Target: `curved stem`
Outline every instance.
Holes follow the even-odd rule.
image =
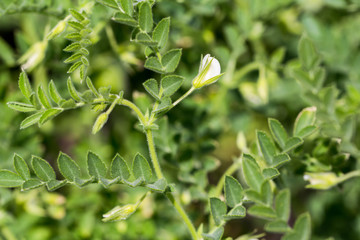
[[[118,104],[126,106],[130,108],[135,112],[139,119],[141,123],[141,124],[145,125],[146,124],[146,120],[140,109],[133,103],[131,101],[124,99]]]

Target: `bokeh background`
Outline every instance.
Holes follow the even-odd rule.
[[[305,107],[317,105],[320,131],[309,139],[282,171],[277,183],[281,187],[290,187],[292,195],[292,221],[302,212],[309,211],[312,217],[313,239],[357,240],[360,235],[360,179],[353,179],[328,191],[305,190],[304,171],[330,171],[346,172],[360,168],[358,144],[360,139],[356,134],[359,124],[357,118],[360,100],[360,31],[360,0],[158,0],[153,8],[154,22],[170,15],[171,27],[169,47],[183,47],[183,54],[177,73],[187,80],[176,95],[180,96],[191,87],[191,80],[196,76],[201,55],[209,53],[218,58],[225,74],[219,82],[194,93],[160,121],[160,129],[155,136],[161,163],[168,178],[182,189],[181,198],[196,226],[208,220],[207,192],[211,191],[227,167],[247,149],[254,149],[256,129],[267,131],[267,117],[277,118],[290,132],[297,114]],[[61,37],[48,42],[43,38],[48,30],[66,16],[69,8],[80,9],[91,0],[0,0],[0,168],[12,168],[12,154],[17,153],[29,162],[32,154],[42,156],[54,166],[59,150],[69,154],[84,168],[87,150],[91,149],[109,163],[115,153],[119,153],[130,163],[135,153],[147,154],[145,136],[136,129],[136,117],[126,108],[117,108],[103,130],[94,136],[90,133],[97,114],[86,108],[66,112],[39,128],[34,126],[24,130],[19,129],[20,122],[28,115],[13,111],[6,106],[6,102],[22,99],[17,82],[21,67],[25,68],[34,85],[47,84],[52,78],[65,97],[68,65],[62,63],[70,54],[61,51],[69,42]],[[136,201],[145,190],[116,185],[107,190],[94,184],[80,189],[68,186],[53,192],[38,189],[27,192],[11,189],[0,188],[0,239],[55,239],[59,240],[78,239],[161,239],[172,240],[189,238],[186,230],[168,201],[163,196],[154,194],[143,202],[138,212],[125,222],[101,223],[101,215],[116,205]],[[144,110],[152,101],[141,86],[143,82],[157,75],[143,68],[145,56],[143,47],[129,41],[131,28],[111,21],[111,11],[96,2],[88,14],[94,31],[90,37],[94,44],[90,49],[90,62],[89,75],[97,87],[111,85],[113,92],[125,91],[125,98],[133,99]],[[298,64],[298,42],[303,33],[312,40],[322,58],[322,66],[326,71],[324,90],[312,98],[309,90],[292,78],[291,67]],[[225,234],[234,238],[253,231],[263,232],[264,222],[248,216],[244,219],[230,222],[226,227]],[[333,164],[332,158],[338,153],[349,153],[346,161],[339,165]],[[268,234],[264,239],[279,239],[280,235]],[[75,74],[71,78],[81,86]]]

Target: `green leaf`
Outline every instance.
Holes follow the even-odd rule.
[[[275,209],[278,219],[280,219],[286,222],[287,222],[290,216],[290,193],[289,189],[283,189],[285,190],[281,190],[276,196],[275,201]]]
[[[276,218],[276,214],[274,210],[270,207],[269,207],[262,205],[253,205],[248,209],[248,213],[251,215],[255,216],[259,218],[266,219],[274,219]]]
[[[170,17],[166,17],[168,18],[164,18],[158,23],[153,32],[152,39],[159,44],[158,45],[158,46],[160,49],[165,47],[167,42],[169,33],[170,25]]]
[[[240,205],[238,206],[236,206],[227,213],[224,217],[224,219],[229,220],[242,218],[246,216],[246,211],[245,207],[244,207]]]
[[[23,120],[20,125],[20,129],[24,129],[34,124],[38,123],[38,122],[40,119],[43,113],[43,111],[39,112],[38,112],[32,115],[31,115]]]
[[[49,99],[42,86],[39,86],[38,88],[38,92],[37,92],[39,100],[43,107],[47,108],[51,108],[52,107],[50,103]]]
[[[150,55],[155,53],[151,47],[146,47],[144,51],[145,56],[147,59]]]
[[[100,98],[101,97],[100,95],[93,84],[90,78],[88,76],[86,79],[86,83],[88,87],[93,93],[96,97]]]
[[[24,181],[20,176],[10,171],[6,170],[0,170],[0,187],[17,187],[22,185]]]
[[[92,177],[88,179],[84,179],[76,178],[75,180],[75,184],[80,187],[82,187],[94,182],[95,178],[93,177]]]
[[[279,168],[279,166],[280,166],[289,161],[290,161],[290,158],[288,154],[284,153],[280,154],[279,154],[274,157],[272,166],[271,167],[275,168],[275,167]]]
[[[134,12],[133,5],[133,1],[131,0],[120,0],[121,7],[124,12],[128,15],[132,17],[133,15],[133,10]]]
[[[293,77],[300,82],[300,84],[309,90],[313,90],[314,88],[312,80],[310,78],[309,73],[299,68],[294,68],[296,69],[292,69],[291,73],[292,77]]]
[[[116,154],[112,161],[110,169],[111,176],[112,178],[116,178],[119,177],[121,181],[122,180],[125,179],[125,180],[129,179],[130,175],[130,172],[126,162],[119,154]]]
[[[52,79],[49,84],[49,90],[50,96],[54,102],[58,104],[59,106],[60,101],[63,100],[63,99],[59,93],[57,89],[55,84],[54,83]]]
[[[102,160],[94,153],[90,151],[89,150],[87,158],[88,168],[89,175],[94,177],[96,181],[100,182],[101,178],[105,178],[106,176],[107,171],[106,166]]]
[[[73,42],[75,43],[69,44],[65,49],[64,47],[63,51],[70,52],[74,52],[79,50],[80,48],[81,50],[81,44],[77,42]]]
[[[43,159],[36,156],[32,156],[32,167],[35,172],[36,175],[42,180],[46,182],[57,179],[55,173],[53,169],[47,161]]]
[[[314,68],[319,64],[320,58],[311,40],[310,40],[304,35],[303,35],[299,42],[298,49],[300,61],[303,67],[308,71]]]
[[[69,57],[65,60],[64,59],[64,63],[69,63],[77,61],[83,56],[81,53],[75,53]]]
[[[81,82],[82,83],[86,76],[87,70],[87,66],[83,64],[82,64],[80,68],[80,72],[79,70]]]
[[[64,109],[55,108],[51,108],[53,109],[48,109],[44,112],[43,113],[40,118],[38,122],[39,126],[41,126],[47,122],[48,121],[52,119],[62,112],[63,110]]]
[[[149,79],[145,82],[143,84],[144,87],[147,92],[153,97],[158,100],[160,100],[159,95],[159,88],[158,83],[155,78],[150,78],[152,79]]]
[[[264,169],[263,169],[262,173],[264,177],[266,180],[270,180],[275,178],[279,176],[280,175],[279,171],[275,168],[266,168]]]
[[[282,125],[279,121],[275,119],[269,118],[268,121],[269,126],[271,133],[275,140],[283,150],[284,147],[288,137],[287,133]]]
[[[30,101],[33,106],[38,110],[39,110],[43,107],[42,106],[39,101],[36,93],[34,91],[30,96]]]
[[[174,75],[170,75],[161,79],[161,84],[160,82],[162,92],[162,96],[170,96],[174,94],[181,86],[184,80],[184,78],[180,76]]]
[[[33,189],[40,187],[45,184],[45,183],[41,181],[38,179],[30,179],[26,181],[22,184],[21,189],[21,191],[25,191]]]
[[[269,181],[264,181],[261,187],[261,193],[262,201],[265,205],[270,206],[272,205],[273,199],[273,195],[271,187]]]
[[[140,5],[139,12],[139,25],[141,30],[145,32],[151,32],[153,26],[153,22],[152,11],[150,4],[148,2],[144,2]]]
[[[146,33],[142,32],[138,32],[140,33],[137,33],[136,38],[135,37],[136,41],[136,42],[140,43],[146,46],[156,46],[157,44],[157,42],[153,41],[151,37]]]
[[[81,13],[80,13],[74,9],[69,9],[70,14],[77,20],[80,22],[86,19],[85,18]]]
[[[292,137],[290,138],[289,138],[285,145],[285,148],[284,146],[283,152],[288,152],[303,144],[304,141],[301,138],[297,137]]]
[[[68,89],[69,92],[71,97],[76,101],[78,102],[80,101],[80,97],[79,94],[76,89],[70,77],[69,77],[67,81],[67,85]]]
[[[83,56],[82,55],[81,60],[82,64],[86,66],[89,66],[90,64],[87,58]]]
[[[80,61],[78,61],[73,64],[71,66],[67,72],[68,73],[72,73],[73,72],[81,66],[84,64]]]
[[[152,175],[152,171],[148,162],[140,153],[137,153],[135,156],[133,163],[132,170],[135,178],[144,180],[146,182],[150,182],[151,180]]]
[[[262,175],[260,171],[260,168],[253,157],[247,154],[243,154],[243,172],[247,185],[258,192],[260,192],[261,188],[261,186],[264,180]]]
[[[47,182],[46,183],[47,189],[50,191],[54,191],[59,188],[67,184],[67,182],[65,181],[51,180]]]
[[[182,54],[182,49],[174,49],[169,51],[163,56],[162,61],[162,65],[166,73],[170,73],[174,72],[178,65]]]
[[[65,36],[65,38],[71,41],[80,41],[82,38],[81,34],[77,32],[72,32],[74,33],[70,33]]]
[[[27,104],[19,102],[8,102],[7,104],[9,108],[10,108],[17,111],[24,112],[29,112],[36,111],[36,107],[35,109],[34,106],[30,104]]]
[[[22,157],[16,154],[15,154],[13,158],[14,167],[16,171],[21,177],[22,179],[27,180],[30,178],[30,172],[28,166]]]
[[[69,109],[74,108],[76,107],[76,103],[75,102],[72,98],[67,100],[62,100],[60,103],[60,107],[64,109]]]
[[[276,221],[266,223],[265,228],[266,231],[268,232],[281,233],[285,233],[289,231],[290,229],[290,228],[285,221],[279,220],[274,220]]]
[[[273,161],[273,158],[276,154],[276,150],[275,146],[266,133],[261,131],[257,131],[257,137],[259,146],[264,158],[270,167]]]
[[[310,216],[308,213],[304,213],[298,217],[295,223],[294,230],[293,232],[290,232],[285,235],[282,239],[283,240],[310,240],[311,238],[311,221]]]
[[[160,179],[155,182],[153,182],[155,183],[144,185],[152,191],[162,193],[166,190],[167,184],[166,180],[163,178]]]
[[[236,206],[238,204],[242,202],[243,196],[243,189],[239,182],[233,177],[231,176],[226,176],[225,179],[224,189],[226,202],[228,206],[232,208]]]
[[[138,178],[140,179],[137,179],[131,182],[126,180],[123,180],[124,183],[129,186],[134,188],[138,186],[143,183],[144,180],[142,178]]]
[[[57,160],[59,169],[61,173],[67,180],[71,182],[75,182],[76,180],[81,178],[81,172],[79,167],[74,160],[70,158],[67,154],[60,152],[60,153]]]
[[[325,69],[321,67],[317,67],[314,74],[313,78],[314,84],[316,89],[319,90],[322,88],[326,77],[326,73]]]
[[[76,30],[80,31],[81,30],[85,28],[86,27],[81,24],[81,23],[74,21],[68,21],[67,24]]]
[[[95,2],[98,2],[103,5],[114,9],[117,10],[119,10],[119,8],[118,4],[116,0],[98,0]]]
[[[264,200],[262,195],[258,192],[253,189],[246,189],[244,192],[247,199],[256,203],[264,204]]]
[[[20,74],[18,83],[19,85],[19,87],[23,95],[29,100],[30,100],[30,96],[33,91],[31,87],[31,85],[27,75],[25,71],[22,71]]]
[[[316,107],[310,107],[302,110],[298,115],[295,121],[294,130],[294,136],[300,137],[299,134],[304,128],[314,125],[316,117]]]
[[[222,224],[223,216],[226,214],[227,210],[226,204],[219,199],[217,198],[210,198],[210,206],[211,214],[213,218],[216,225],[218,226]]]
[[[308,126],[304,128],[297,133],[297,136],[300,138],[304,138],[314,133],[317,129],[317,127],[313,125],[309,125],[311,126]]]
[[[112,18],[113,21],[123,24],[133,27],[137,27],[138,26],[138,22],[135,19],[128,15],[124,13],[120,12],[116,12],[114,16]]]
[[[163,67],[162,65],[158,59],[157,57],[149,57],[145,62],[144,67],[148,69],[161,74],[166,73],[163,71]]]
[[[222,236],[224,232],[224,227],[218,227],[215,229],[210,233],[203,233],[202,236],[203,236],[205,240],[221,240]]]
[[[157,108],[152,111],[157,114],[164,111],[169,110],[167,109],[171,108],[172,104],[170,97],[163,97],[161,101]]]

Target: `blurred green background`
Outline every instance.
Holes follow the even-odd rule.
[[[302,174],[306,171],[325,171],[332,170],[342,172],[360,168],[358,144],[360,139],[356,134],[359,124],[357,118],[360,100],[360,53],[359,48],[360,0],[158,0],[153,8],[154,22],[171,15],[170,46],[183,48],[183,54],[177,73],[187,79],[177,95],[184,93],[191,87],[191,80],[196,76],[201,54],[209,53],[218,58],[225,74],[217,83],[196,92],[160,120],[160,128],[155,137],[162,166],[169,181],[175,182],[182,191],[181,198],[196,226],[208,219],[207,192],[211,191],[225,170],[246,148],[254,149],[255,129],[267,131],[267,117],[277,118],[289,131],[299,111],[305,107],[317,105],[320,132],[311,138],[282,171],[277,183],[281,187],[290,187],[292,195],[292,220],[305,211],[310,211],[313,223],[313,239],[357,240],[360,235],[360,179],[354,179],[327,191],[306,190]],[[127,108],[117,108],[104,129],[96,135],[91,135],[91,127],[97,115],[88,108],[64,113],[39,129],[36,125],[24,130],[19,130],[20,122],[27,116],[7,108],[6,102],[22,99],[17,83],[21,68],[25,68],[34,85],[44,84],[53,79],[58,87],[65,89],[68,65],[62,62],[70,55],[61,50],[69,43],[61,37],[39,46],[49,29],[66,16],[68,8],[80,9],[91,1],[51,0],[0,0],[0,168],[12,168],[13,153],[20,154],[28,163],[32,155],[42,156],[54,166],[59,150],[69,154],[84,168],[87,150],[91,149],[109,163],[117,151],[130,162],[137,151],[147,156],[147,148],[144,135],[135,129],[136,119]],[[189,239],[185,227],[167,200],[160,195],[154,194],[143,202],[139,211],[125,222],[101,223],[101,215],[116,205],[136,201],[144,191],[116,185],[107,190],[95,185],[83,188],[65,187],[52,193],[41,189],[25,192],[0,187],[0,239],[130,239]],[[132,100],[145,109],[152,101],[141,86],[143,82],[157,75],[143,68],[145,56],[143,47],[129,41],[131,28],[111,21],[111,11],[96,2],[88,14],[94,31],[91,36],[94,45],[90,48],[90,67],[88,73],[97,87],[111,85],[113,92],[125,91],[125,97]],[[322,65],[326,71],[324,90],[312,98],[307,89],[293,78],[290,69],[298,64],[297,44],[302,34],[306,34],[314,43],[322,57]],[[226,226],[225,235],[234,237],[257,230],[262,233],[264,222],[250,217],[232,222]],[[329,159],[339,152],[350,153],[347,161],[336,167]],[[279,235],[269,234],[264,239],[280,239]],[[341,137],[342,143],[333,141]],[[80,82],[75,73],[73,79]]]

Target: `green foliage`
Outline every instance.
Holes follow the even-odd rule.
[[[40,1],[0,0],[0,28],[4,34],[0,38],[0,143],[1,167],[9,170],[0,170],[0,239],[172,239],[189,239],[236,240],[271,238],[266,232],[273,233],[280,239],[352,239],[359,235],[357,230],[359,193],[359,166],[358,107],[360,102],[358,45],[359,5],[356,1],[278,1],[246,0],[242,1],[100,0],[94,1],[48,0]],[[115,108],[122,105],[130,109],[131,113]],[[19,73],[19,92],[14,81]],[[218,82],[209,87],[203,87],[221,78]],[[170,209],[170,203],[179,215]],[[59,64],[60,59],[69,65]],[[29,127],[36,124],[41,128]],[[189,96],[199,89],[195,96]]]

